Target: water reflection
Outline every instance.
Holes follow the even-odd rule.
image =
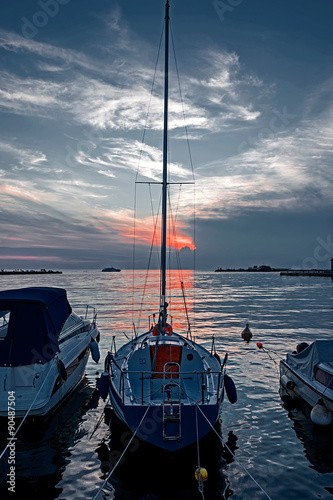
[[[333,430],[332,426],[326,427],[319,427],[313,424],[310,418],[310,414],[311,408],[304,402],[298,399],[293,399],[287,396],[282,396],[284,408],[288,411],[288,416],[293,422],[293,428],[304,449],[305,456],[312,465],[314,469],[320,473],[333,473],[333,456],[332,452],[333,446]]]
[[[190,320],[197,339],[210,350],[212,334],[214,334],[220,357],[229,352],[228,371],[237,386],[238,403],[231,406],[226,400],[223,412],[224,438],[233,442],[237,458],[267,490],[272,498],[296,499],[325,498],[332,494],[332,462],[328,453],[332,446],[331,435],[322,439],[315,431],[307,432],[309,423],[294,409],[289,418],[286,410],[282,408],[278,390],[279,383],[274,363],[256,347],[257,341],[284,356],[303,340],[310,343],[316,338],[332,338],[332,280],[325,278],[297,278],[245,273],[231,273],[197,272],[191,283],[191,272],[184,276],[185,291],[190,312]],[[109,427],[102,423],[90,440],[89,438],[101,414],[101,407],[91,408],[83,397],[83,412],[72,409],[71,415],[54,424],[50,431],[26,442],[26,437],[19,439],[17,446],[20,467],[18,485],[21,497],[32,495],[39,500],[65,499],[69,500],[92,499],[112,465],[109,452],[125,449],[113,445],[114,431],[110,442]],[[118,273],[79,270],[53,276],[24,276],[2,277],[1,289],[29,286],[57,286],[66,288],[72,306],[90,304],[98,308],[98,324],[101,331],[101,360],[98,366],[89,359],[86,370],[90,384],[94,385],[96,370],[103,371],[103,363],[113,335],[117,337],[117,346],[127,341],[123,331],[132,336],[132,318],[136,324],[145,277],[145,271],[136,271],[134,287],[132,270]],[[224,462],[201,462],[208,469],[209,479],[205,487],[214,499],[221,498],[221,492],[228,479],[220,477],[222,473],[230,479],[234,500],[261,500],[263,495],[229,454],[221,445],[220,452]],[[196,465],[196,451],[184,462],[165,466],[168,476],[157,470],[162,485],[175,477],[182,481],[186,495],[197,494],[194,472]],[[123,473],[114,477],[113,486],[117,493],[110,491],[110,498],[116,494],[121,498],[135,498],[135,483],[131,478],[141,460],[132,460],[134,471],[124,464]],[[158,311],[158,304],[153,299],[159,291],[159,273],[153,271],[147,285],[148,302],[142,308],[141,328],[148,327],[148,314]],[[155,470],[152,457],[147,454],[140,465],[140,481],[146,480],[147,489],[137,493],[139,497],[153,500],[155,492],[149,488],[151,477],[147,464]],[[178,284],[176,298],[170,299],[170,310],[179,329],[186,326],[183,311],[178,319],[178,310],[182,305],[181,291]],[[247,344],[241,339],[241,332],[248,321],[251,326],[254,341]],[[211,490],[208,483],[212,477],[218,478]],[[6,491],[2,485],[0,497],[6,499]],[[7,433],[0,429],[3,442]],[[160,485],[156,496],[163,494]],[[174,496],[170,492],[168,500]]]
[[[173,454],[157,448],[135,437],[120,462],[116,466],[132,435],[113,413],[109,408],[106,415],[106,422],[109,422],[111,433],[109,441],[102,440],[96,451],[104,481],[108,476],[111,470],[116,467],[109,481],[114,493],[112,497],[117,500],[142,500],[146,499],[163,500],[177,499],[182,500],[190,500],[203,499],[194,475],[198,462],[198,452],[196,444]],[[233,432],[229,432],[227,443],[228,449],[224,447],[213,431],[199,442],[200,466],[206,468],[208,472],[208,480],[204,484],[204,499],[225,500],[232,494],[226,474],[227,465],[233,461],[233,454],[237,447],[237,438]],[[221,433],[220,423],[215,428]]]

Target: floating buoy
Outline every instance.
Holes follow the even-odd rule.
[[[68,376],[67,377],[67,372],[64,364],[62,360],[59,360],[59,371],[61,378],[65,381],[66,381]]]
[[[286,374],[282,375],[280,380],[281,382],[281,383],[285,389],[290,390],[294,389],[295,385],[295,382],[286,375],[284,375]]]
[[[320,398],[317,403],[312,409],[310,415],[311,420],[314,424],[324,426],[330,425],[332,423],[333,419],[333,415],[331,411],[327,409],[324,402],[322,398]]]
[[[224,385],[227,395],[228,398],[231,404],[233,404],[237,402],[237,393],[235,385],[231,377],[230,377],[226,374],[224,374]]]
[[[97,364],[100,358],[100,355],[98,343],[97,344],[96,340],[92,339],[90,343],[90,349],[93,360],[94,360]]]
[[[99,394],[104,401],[105,401],[108,395],[109,385],[109,376],[108,372],[103,372],[103,373],[100,378],[98,384],[98,390]]]
[[[258,341],[257,346],[259,349],[263,349],[263,345],[260,341],[259,343]]]
[[[200,476],[202,480],[205,481],[208,479],[208,473],[206,469],[201,467],[202,468],[197,468],[195,471],[195,478],[198,482],[199,478]]]
[[[247,322],[246,326],[242,332],[242,334],[241,335],[244,340],[250,340],[252,337],[253,336],[251,330],[249,329],[249,325]]]

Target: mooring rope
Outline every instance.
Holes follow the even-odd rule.
[[[197,407],[200,411],[211,427],[222,443],[225,448],[227,449],[234,459],[238,464],[246,473],[259,488],[265,495],[269,500],[273,500],[272,499],[259,483],[256,480],[241,462],[237,459],[235,455],[230,449],[223,439],[219,434],[206,416],[202,411],[200,407],[196,404]]]
[[[9,447],[13,441],[17,439],[16,436],[18,432],[22,426],[25,421],[35,402],[45,384],[48,377],[52,369],[52,365],[46,375],[44,380],[41,386],[26,412],[14,434],[8,442],[5,448],[2,452],[0,456],[0,460],[1,460],[6,451]]]
[[[113,468],[97,493],[92,500],[96,500],[99,495],[116,469],[130,445],[137,433],[149,410],[151,405],[149,405],[142,418],[138,426],[135,431],[121,455]]]
[[[202,475],[201,468],[200,459],[199,438],[198,419],[197,404],[196,407],[196,429],[197,449],[197,456],[198,462],[197,469],[197,473],[198,489],[202,496],[203,500],[205,500],[204,493],[204,488]]]

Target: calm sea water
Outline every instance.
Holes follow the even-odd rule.
[[[277,364],[255,345],[259,341],[282,356],[299,342],[332,338],[333,296],[333,281],[329,278],[282,277],[277,274],[220,273],[182,272],[189,314],[196,340],[210,347],[213,334],[220,354],[229,353],[228,372],[235,382],[238,392],[238,401],[234,406],[225,400],[223,411],[222,436],[235,456],[273,499],[296,500],[333,497],[333,431],[316,429],[307,418],[308,408],[289,402],[285,403],[280,399]],[[102,273],[98,271],[66,271],[61,275],[47,276],[1,277],[0,290],[34,285],[65,287],[74,310],[88,303],[98,308],[98,322],[101,333],[101,361],[97,366],[91,359],[88,363],[85,380],[76,392],[44,429],[26,426],[20,430],[16,444],[16,493],[8,492],[6,483],[8,468],[7,455],[1,461],[0,499],[31,497],[37,500],[70,499],[93,499],[112,467],[117,461],[130,437],[112,421],[111,432],[104,418],[104,404],[95,393],[96,382],[103,369],[103,361],[114,336],[118,347],[127,341],[124,332],[131,337],[133,320],[140,334],[148,323],[148,312],[157,312],[158,305],[154,297],[159,293],[159,273],[152,272],[147,282],[144,273],[126,271],[119,273]],[[198,491],[194,473],[197,463],[197,447],[175,456],[160,454],[134,440],[112,477],[110,491],[98,498],[139,500],[190,499],[203,498]],[[209,477],[204,488],[204,499],[256,500],[267,498],[222,444],[212,436],[200,445],[200,464],[207,468]],[[178,276],[175,272],[170,278],[174,292],[169,308],[175,329],[181,330],[185,323],[181,290],[178,284]],[[248,321],[254,338],[248,344],[241,339],[241,332]],[[1,425],[1,451],[6,445],[6,426]],[[144,301],[141,294],[143,287],[146,292]]]

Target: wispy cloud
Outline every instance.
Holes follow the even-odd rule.
[[[256,142],[256,146],[247,150],[243,153],[202,165],[199,170],[197,177],[197,182],[199,186],[197,198],[197,213],[204,217],[218,216],[225,217],[238,213],[244,210],[268,208],[282,210],[308,210],[317,206],[332,205],[331,191],[333,186],[333,172],[330,165],[333,151],[332,141],[333,131],[331,115],[325,111],[325,116],[314,119],[310,122],[306,119],[300,121],[297,128],[282,132],[274,137]]]
[[[79,67],[96,70],[97,67],[102,67],[97,61],[93,61],[83,53],[70,49],[61,47],[56,45],[29,39],[16,33],[0,29],[0,48],[17,54],[22,53],[35,55],[47,60],[57,61],[66,67]],[[45,66],[43,70],[54,71],[54,66],[49,67]]]
[[[150,101],[150,116],[148,125],[151,129],[160,130],[163,126],[162,111],[162,77],[158,71],[154,95],[150,96],[152,76],[151,50],[142,50],[144,42],[133,43],[134,34],[130,32],[121,19],[120,11],[116,9],[107,17],[112,30],[117,32],[117,39],[123,41],[117,60],[112,53],[107,56],[103,64],[91,54],[87,55],[74,50],[25,38],[17,34],[0,30],[0,49],[30,55],[31,63],[40,73],[39,77],[23,77],[17,74],[4,71],[0,74],[1,87],[0,98],[0,106],[13,113],[52,117],[50,110],[56,111],[52,118],[59,119],[59,113],[69,113],[79,123],[103,129],[129,130],[142,129],[146,120],[147,106]],[[254,102],[246,102],[241,92],[243,88],[254,89],[261,86],[261,82],[250,75],[240,75],[241,69],[237,56],[233,53],[206,50],[197,53],[196,67],[202,68],[202,78],[193,77],[189,67],[182,77],[182,85],[184,102],[182,107],[178,93],[178,83],[171,87],[169,128],[174,129],[183,128],[185,111],[187,126],[192,129],[217,130],[223,123],[233,120],[247,121],[256,119],[261,113],[254,108]],[[104,45],[94,48],[105,50]]]
[[[0,73],[0,109],[19,127],[12,138],[4,120],[0,139],[1,167],[1,219],[6,229],[8,246],[32,248],[49,244],[59,249],[69,245],[77,250],[87,243],[96,251],[101,247],[129,243],[133,235],[133,195],[135,178],[160,182],[162,161],[163,87],[162,68],[158,65],[154,90],[150,94],[156,49],[136,35],[123,18],[121,8],[117,6],[99,18],[101,30],[90,44],[83,45],[80,50],[61,46],[61,37],[55,43],[29,39],[12,32],[0,30],[0,51],[11,60]],[[195,139],[194,152],[196,213],[199,218],[223,219],[252,210],[296,211],[332,205],[333,84],[330,78],[308,93],[301,112],[294,120],[264,135],[278,97],[273,83],[267,84],[241,61],[237,53],[219,49],[210,42],[206,47],[194,50],[190,61],[185,57],[181,73],[182,103],[179,96],[174,64],[170,68],[170,181],[175,182],[192,181],[192,173],[184,159],[187,154],[187,137]],[[187,223],[194,196],[192,187],[170,192],[178,208],[178,243],[170,241],[171,246],[193,248],[193,242],[187,234]],[[145,245],[150,245],[155,222],[154,216],[144,215],[138,219],[137,238]],[[139,198],[145,205],[145,214],[150,213],[150,198],[145,195]],[[139,141],[147,124],[144,147]],[[184,133],[184,113],[190,136]],[[246,148],[238,147],[245,138]],[[105,44],[105,36],[113,42]],[[148,103],[150,114],[146,123]],[[178,155],[183,144],[185,152]]]

